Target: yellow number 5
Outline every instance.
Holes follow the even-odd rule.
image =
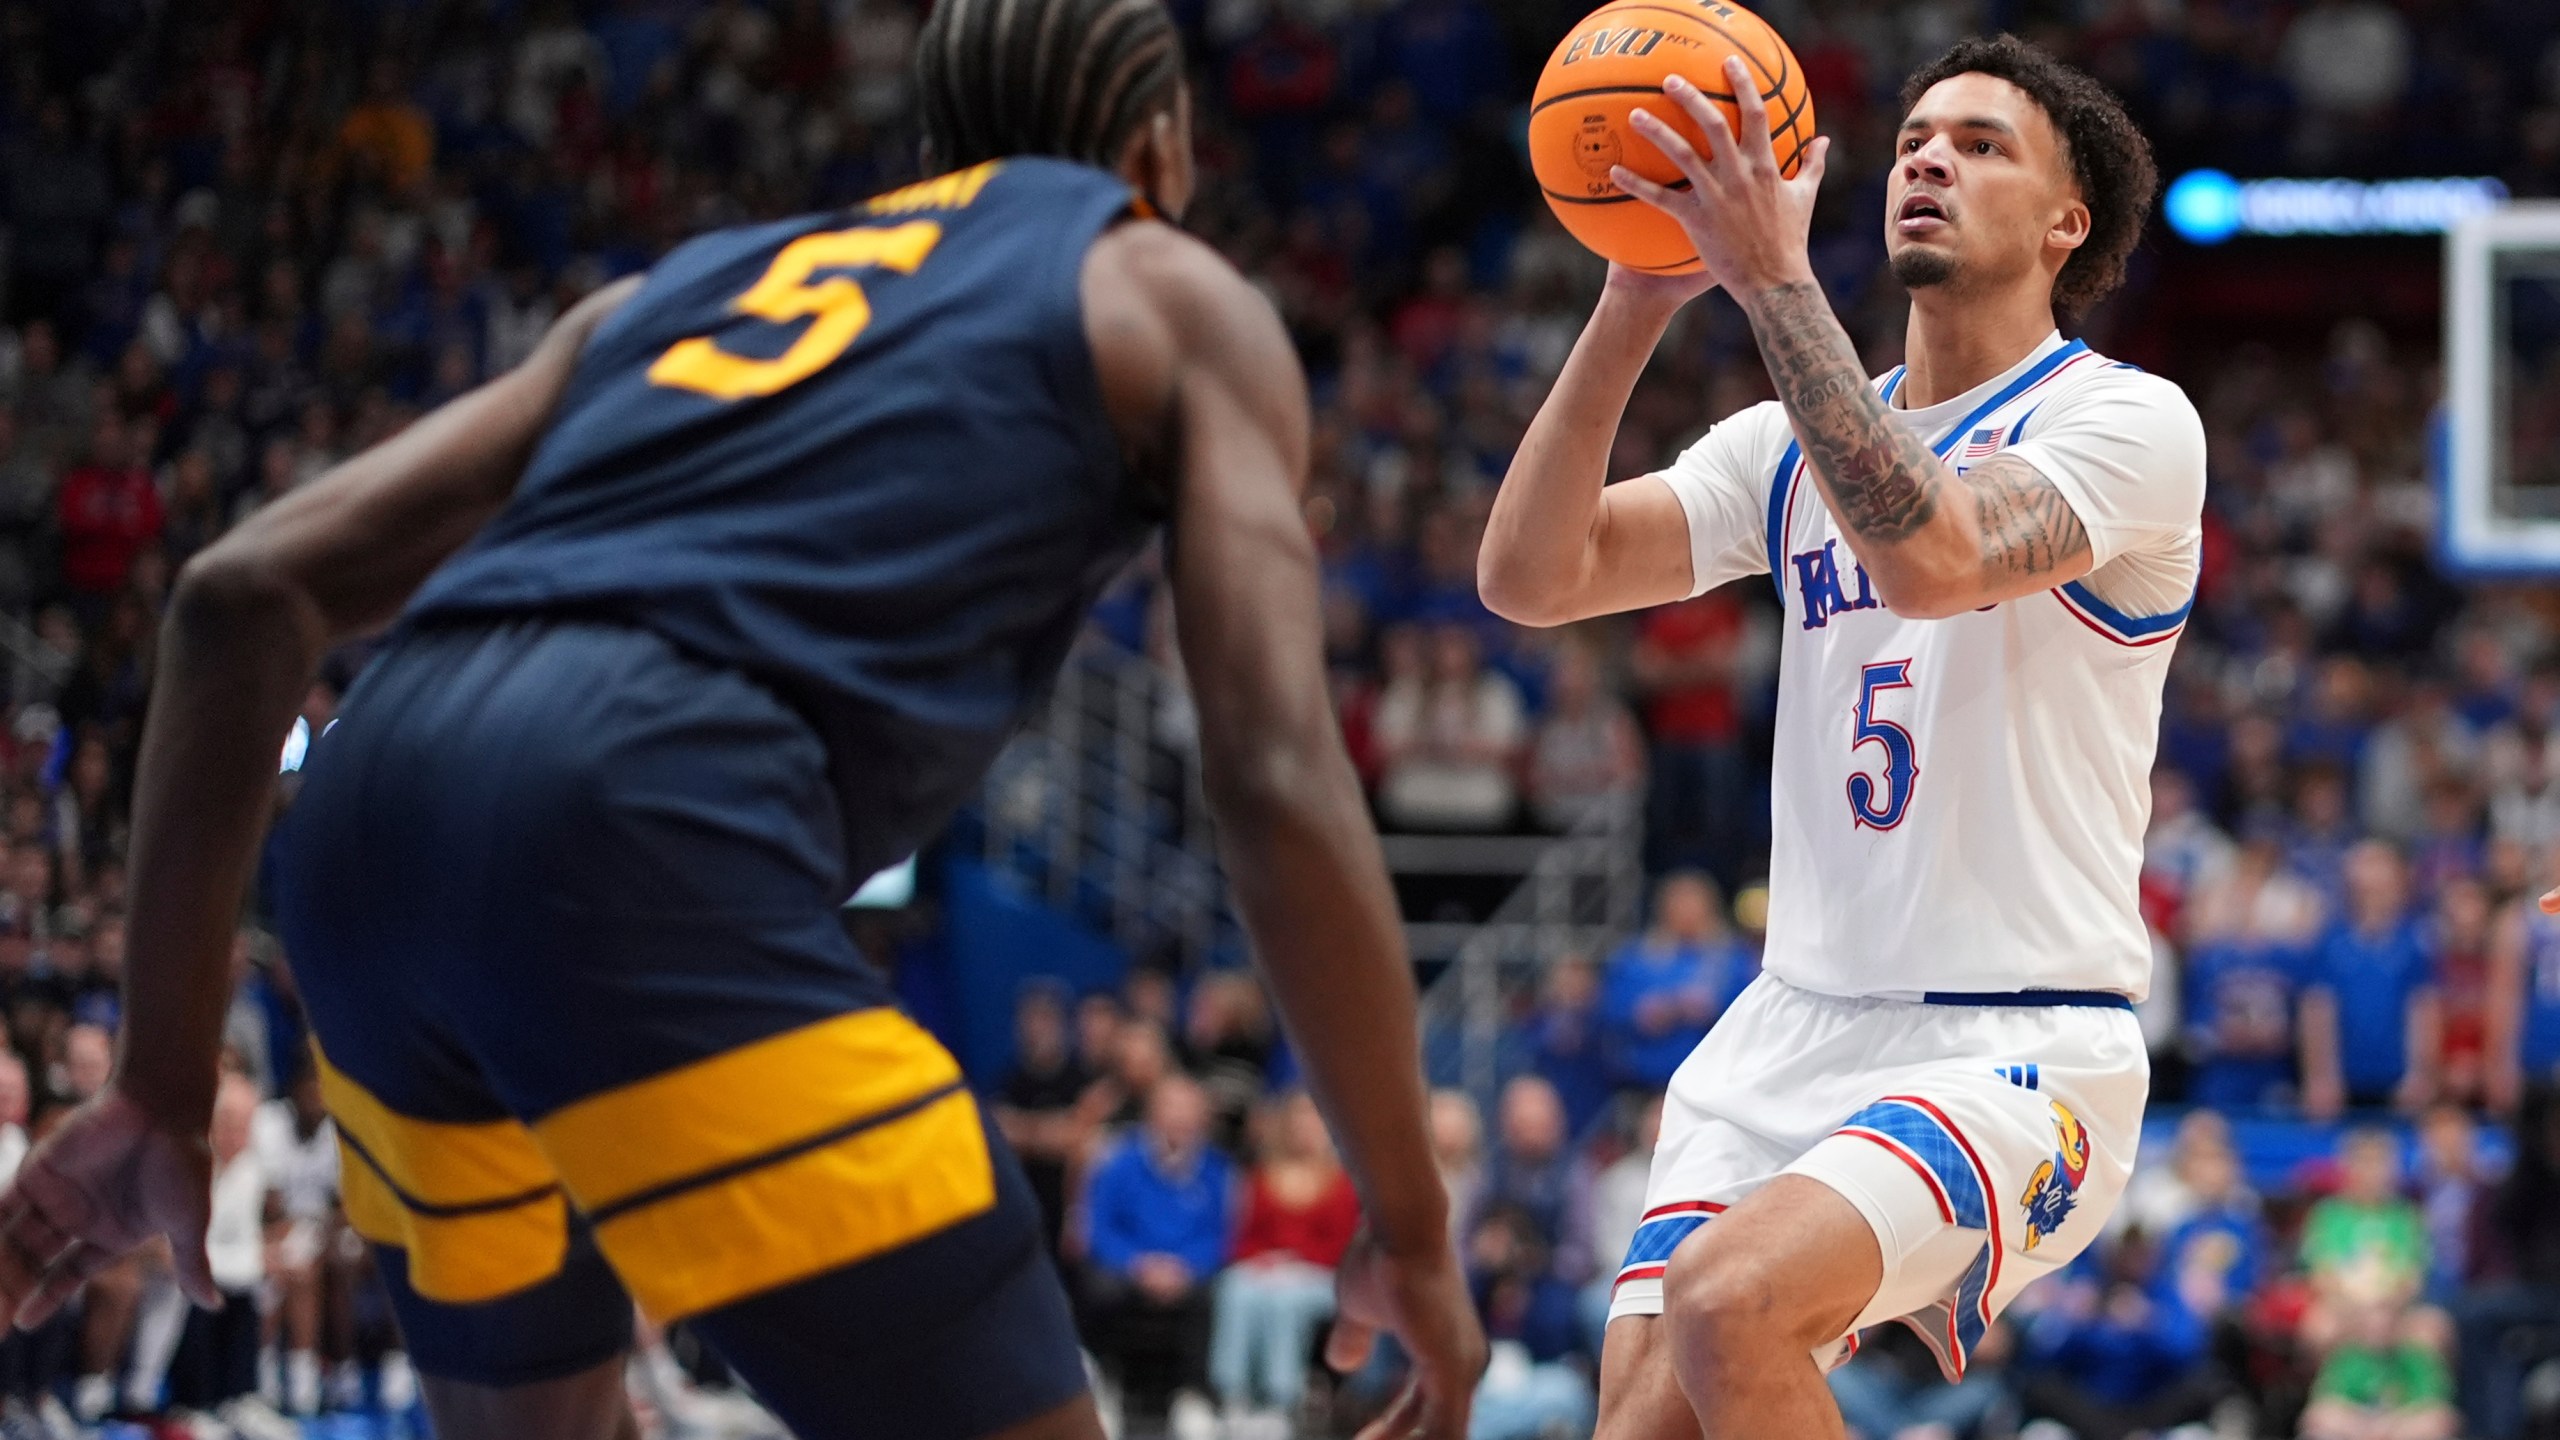
[[[820,271],[880,266],[904,274],[914,272],[940,241],[942,227],[934,221],[914,221],[887,228],[855,228],[806,236],[782,248],[758,282],[732,303],[735,311],[781,325],[809,316],[816,318],[782,354],[768,360],[742,357],[720,349],[707,335],[687,338],[666,349],[647,372],[654,384],[694,390],[724,401],[771,394],[808,377],[841,355],[869,324],[873,310],[858,281],[840,273],[813,284],[810,277]]]

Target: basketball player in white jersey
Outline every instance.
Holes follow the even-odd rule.
[[[2031,1279],[2065,1264],[2097,1234],[2133,1162],[2149,1069],[2130,1005],[2148,988],[2149,947],[2135,897],[2163,678],[2196,578],[2205,450],[2199,418],[2177,387],[2063,340],[2055,326],[2116,286],[2156,184],[2147,144],[2101,86],[2008,36],[1960,45],[1911,80],[1884,217],[1892,267],[1912,296],[1906,365],[1871,381],[1814,279],[1805,244],[1826,142],[1788,182],[1757,125],[1738,141],[1698,88],[1759,89],[1740,66],[1664,86],[1712,142],[1703,157],[1651,115],[1634,122],[1688,177],[1676,190],[1617,170],[1618,185],[1681,221],[1705,262],[1705,277],[1647,277],[1617,270],[1503,483],[1481,560],[1484,599],[1512,619],[1543,626],[1675,600],[1766,572],[1784,599],[1766,971],[1672,1079],[1644,1217],[1619,1275],[1603,1362],[1600,1440],[1841,1436],[1823,1377],[1869,1324],[1904,1319],[1955,1377],[1994,1316]],[[1726,418],[1664,471],[1603,489],[1605,463],[1626,398],[1675,310],[1714,283],[1748,314],[1780,398]]]

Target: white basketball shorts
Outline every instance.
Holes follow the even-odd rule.
[[[1643,1216],[1615,1283],[1610,1316],[1661,1314],[1665,1265],[1680,1242],[1779,1174],[1801,1174],[1827,1185],[1856,1207],[1872,1227],[1884,1261],[1881,1287],[1841,1340],[1818,1353],[1827,1367],[1846,1359],[1863,1327],[1899,1318],[1926,1342],[1950,1380],[1962,1378],[1968,1353],[2002,1309],[2031,1281],[2066,1264],[2097,1236],[2134,1163],[2149,1080],[2148,1057],[2131,1007],[2116,997],[2070,991],[1903,1000],[1840,997],[1800,990],[1765,974],[1749,987],[1670,1080]]]

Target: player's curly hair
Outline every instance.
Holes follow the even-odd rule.
[[[917,39],[914,65],[924,132],[933,165],[956,168],[1010,155],[1051,155],[1109,167],[1134,128],[1173,105],[1184,65],[1178,34],[1162,0],[939,0]]]
[[[2150,144],[2114,94],[2093,77],[2012,34],[1963,40],[1906,80],[1899,98],[1906,114],[1929,88],[1958,74],[1979,73],[2008,81],[2037,101],[2063,140],[2065,156],[2090,215],[2090,235],[2059,271],[2053,291],[2053,304],[2066,315],[2079,316],[2122,285],[2129,256],[2141,237],[2159,182]]]

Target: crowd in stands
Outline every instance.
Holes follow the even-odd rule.
[[[1867,1440],[2059,1425],[2088,1438],[2191,1424],[2362,1436],[2518,1435],[2560,1328],[2560,1119],[2542,1086],[2560,1052],[2560,938],[2519,902],[2550,879],[2560,821],[2560,660],[2550,608],[2525,591],[2453,588],[2429,567],[2425,440],[2439,378],[2431,354],[2353,321],[2316,342],[2142,357],[2189,387],[2212,436],[2205,575],[2169,696],[2144,894],[2162,958],[2150,1026],[2165,1101],[2196,1105],[2108,1245],[2018,1310],[1958,1388],[1885,1336],[1834,1382]],[[0,646],[8,655],[0,761],[0,1169],[104,1079],[116,1029],[126,803],[170,577],[227,526],[522,356],[568,303],[700,228],[846,202],[913,175],[910,0],[250,0],[218,5],[0,2]],[[1517,156],[1518,118],[1537,67],[1582,0],[1176,0],[1192,54],[1206,188],[1191,225],[1241,262],[1277,303],[1310,369],[1318,413],[1309,520],[1326,559],[1328,636],[1345,730],[1387,825],[1417,829],[1568,828],[1640,794],[1659,903],[1619,953],[1558,962],[1518,1019],[1520,1059],[1492,1110],[1444,1092],[1432,1121],[1496,1351],[1480,1433],[1529,1436],[1588,1425],[1596,1311],[1635,1213],[1660,1081],[1752,974],[1776,614],[1750,584],[1614,623],[1537,636],[1499,623],[1474,594],[1474,554],[1491,488],[1587,310],[1597,268],[1544,217]],[[1134,1412],[1212,1396],[1245,1425],[1375,1390],[1376,1375],[1308,1388],[1312,1337],[1352,1211],[1251,983],[1139,971],[1124,993],[1026,1000],[1020,1067],[997,1098],[1046,1200],[1096,1354]],[[2088,66],[2125,95],[2175,171],[2489,174],[2520,195],[2560,194],[2560,51],[2547,0],[1768,0],[1841,147],[1816,230],[1816,264],[1873,364],[1891,363],[1901,322],[1872,221],[1898,77],[1961,33],[2014,26]],[[336,1213],[286,966],[257,930],[243,930],[222,1125],[217,1277],[243,1304],[190,1312],[149,1256],[116,1270],[60,1321],[0,1346],[0,1432],[130,1409],[309,1410],[362,1385],[393,1411],[407,1398],[382,1309]],[[1683,317],[1629,408],[1612,469],[1634,475],[1768,389],[1737,312],[1710,300]],[[2233,1128],[2263,1116],[2358,1117],[2336,1157],[2249,1184]],[[2088,324],[2101,348],[2145,300],[2136,289]],[[324,725],[353,655],[311,697],[306,730]],[[1144,594],[1115,633],[1145,643]],[[643,1377],[672,1396],[663,1346]]]

